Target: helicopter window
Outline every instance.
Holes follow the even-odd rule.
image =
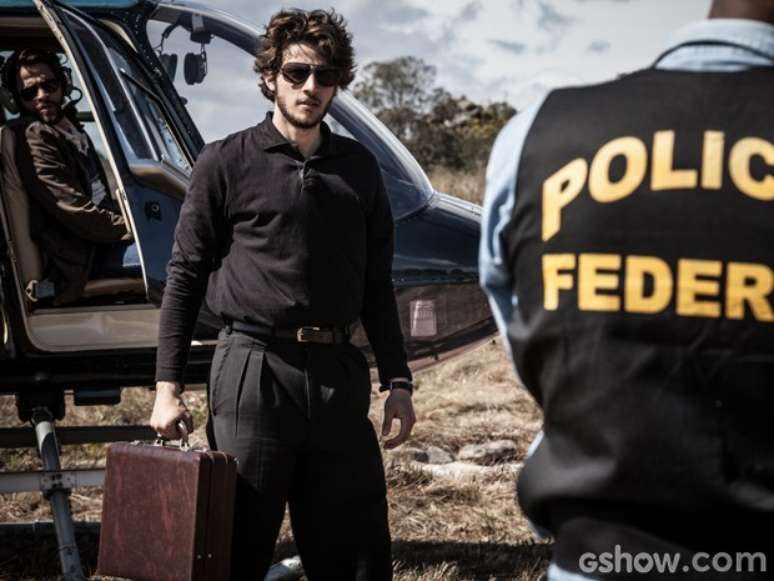
[[[141,117],[145,122],[150,137],[157,152],[157,161],[164,160],[171,163],[186,174],[190,174],[191,167],[163,112],[163,105],[157,94],[147,84],[144,73],[131,57],[126,57],[124,47],[108,33],[100,30],[100,36],[107,47],[111,58],[127,83],[126,84]]]
[[[99,71],[100,75],[93,75],[111,117],[123,149],[129,158],[142,159],[154,159],[153,153],[143,130],[122,87],[118,77],[97,37],[78,18],[72,18],[69,22],[72,30],[84,47],[84,58],[90,63],[92,71]]]
[[[252,71],[253,57],[249,53],[219,37],[213,35],[205,45],[191,40],[192,33],[182,26],[171,28],[167,22],[149,21],[148,32],[150,43],[155,46],[163,66],[178,92],[184,99],[191,118],[195,120],[203,139],[208,142],[218,139],[262,121],[272,104],[261,95],[255,75]],[[203,23],[208,24],[210,19],[205,18]]]

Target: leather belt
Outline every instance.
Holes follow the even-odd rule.
[[[350,335],[349,326],[306,326],[295,328],[279,328],[236,321],[226,322],[226,328],[239,332],[260,337],[273,337],[293,339],[300,343],[338,344],[348,342]]]

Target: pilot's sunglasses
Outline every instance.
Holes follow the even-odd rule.
[[[304,84],[311,74],[314,73],[316,80],[319,85],[328,87],[337,85],[340,79],[340,69],[336,67],[328,65],[314,65],[303,63],[288,63],[282,66],[281,71],[284,78],[290,83],[295,85]]]
[[[61,87],[60,82],[54,79],[50,79],[21,89],[19,93],[23,100],[28,101],[34,100],[41,88],[45,93],[50,94],[55,92]]]

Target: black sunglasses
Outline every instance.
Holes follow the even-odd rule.
[[[61,85],[59,81],[54,79],[50,79],[24,88],[19,91],[21,98],[26,101],[33,101],[37,95],[40,89],[49,94],[56,92],[60,87]]]
[[[297,85],[305,83],[311,74],[314,73],[317,83],[322,86],[328,87],[337,85],[341,77],[341,72],[339,68],[328,65],[313,65],[305,63],[287,63],[281,67],[281,72],[286,81],[292,84]]]

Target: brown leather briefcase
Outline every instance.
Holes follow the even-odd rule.
[[[226,580],[229,576],[233,511],[236,480],[236,459],[224,452],[202,451],[177,446],[136,443],[115,443],[110,446],[107,457],[98,563],[98,575],[128,578],[137,581]]]

